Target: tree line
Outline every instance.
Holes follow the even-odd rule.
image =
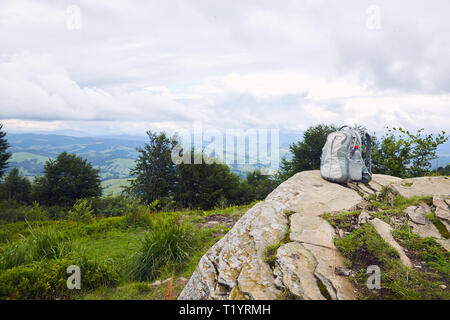
[[[380,138],[373,134],[372,139],[371,157],[372,161],[372,169],[373,173],[385,174],[402,178],[418,177],[428,175],[437,174],[448,175],[450,164],[439,168],[434,173],[431,168],[431,161],[437,158],[436,150],[439,145],[443,144],[449,139],[444,130],[437,134],[424,134],[424,129],[419,129],[415,134],[409,131],[401,128],[386,128],[385,134]],[[280,169],[277,177],[279,181],[283,181],[300,171],[320,169],[320,156],[328,135],[339,128],[335,125],[319,124],[308,128],[304,133],[302,140],[290,145],[291,158],[286,158],[282,159]],[[365,155],[366,149],[365,132],[367,128],[357,125],[352,128],[359,130],[362,140],[361,152]]]
[[[276,187],[278,182],[271,176],[264,175],[258,170],[248,173],[247,178],[243,179],[231,172],[229,166],[220,163],[204,164],[174,164],[171,158],[172,149],[180,142],[163,132],[159,133],[148,131],[148,141],[143,148],[138,148],[138,157],[135,162],[135,166],[130,170],[130,186],[124,188],[124,194],[160,209],[172,210],[182,208],[197,208],[205,210],[220,206],[248,204],[255,200],[262,200]],[[55,159],[50,159],[45,163],[43,175],[35,178],[33,183],[19,174],[19,170],[15,168],[0,181],[0,199],[29,203],[36,201],[44,205],[72,206],[78,199],[100,197],[102,193],[100,174],[100,170],[93,167],[91,163],[75,154],[63,152]],[[8,160],[11,155],[8,151],[9,146],[5,137],[6,133],[2,131],[0,125],[0,179],[4,174]],[[197,155],[192,149],[192,158]]]
[[[258,170],[248,173],[245,180],[233,173],[228,165],[209,160],[200,164],[177,164],[172,161],[171,152],[179,142],[175,137],[170,137],[164,132],[147,132],[148,141],[143,148],[138,148],[138,157],[130,171],[130,185],[124,188],[124,194],[159,209],[168,210],[183,208],[197,208],[205,210],[220,206],[248,204],[255,200],[262,200],[281,183],[299,171],[320,169],[320,156],[328,134],[339,129],[334,125],[319,124],[308,128],[304,133],[301,140],[290,145],[290,157],[282,159],[279,172],[273,176],[264,175]],[[102,191],[99,170],[94,168],[90,162],[76,155],[63,152],[55,160],[49,160],[45,163],[43,176],[36,177],[33,183],[19,174],[19,170],[15,167],[4,177],[11,153],[8,152],[9,145],[0,123],[0,199],[28,203],[36,201],[44,205],[72,206],[78,199],[102,196]],[[450,166],[442,167],[433,173],[431,169],[431,160],[435,159],[437,147],[449,140],[444,131],[437,134],[424,134],[423,128],[414,133],[400,128],[387,129],[386,133],[380,138],[372,137],[372,173],[381,173],[403,178],[437,174],[449,175]],[[204,156],[191,149],[191,158]],[[362,133],[366,128],[359,126],[354,127]],[[361,148],[365,152],[365,140]]]

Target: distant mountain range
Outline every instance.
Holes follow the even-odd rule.
[[[74,153],[92,162],[93,166],[100,169],[100,174],[105,186],[110,188],[114,194],[118,189],[118,185],[124,184],[129,177],[129,171],[137,157],[136,148],[143,147],[147,140],[146,137],[117,137],[113,138],[95,137],[77,137],[62,135],[25,133],[27,134],[7,133],[7,139],[11,146],[10,150],[13,154],[10,160],[9,168],[18,168],[22,175],[32,177],[42,175],[45,162],[49,159],[55,158],[62,152]],[[280,157],[289,156],[289,145],[301,139],[302,133],[292,132],[279,132]],[[438,148],[439,159],[438,166],[444,166],[450,162],[450,142]],[[230,165],[232,171],[243,177],[246,173],[255,169],[258,165],[235,165]]]

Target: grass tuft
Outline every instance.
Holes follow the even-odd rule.
[[[130,275],[132,279],[140,281],[146,281],[155,279],[162,274],[164,268],[168,268],[174,272],[179,271],[189,259],[193,253],[199,246],[201,242],[200,234],[197,229],[187,222],[179,222],[176,216],[160,213],[155,216],[151,223],[151,229],[141,241],[140,246],[132,258],[130,266]]]

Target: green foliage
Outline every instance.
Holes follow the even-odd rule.
[[[172,160],[171,155],[172,150],[179,144],[176,138],[170,138],[163,132],[159,134],[148,131],[149,143],[145,144],[144,148],[138,148],[138,158],[135,162],[135,167],[130,170],[130,176],[135,177],[135,179],[130,180],[130,186],[126,188],[126,192],[139,198],[144,202],[151,203],[155,200],[170,196],[173,192],[173,186],[175,185],[176,175],[175,165]]]
[[[270,245],[265,249],[264,262],[266,262],[270,267],[272,269],[275,267],[277,251],[282,244],[282,242],[277,243],[272,245]]]
[[[187,222],[182,222],[174,215],[164,213],[160,213],[153,216],[151,228],[142,241],[140,247],[133,257],[130,266],[130,275],[133,279],[141,281],[152,280],[158,277],[164,268],[168,268],[175,272],[183,267],[192,255],[201,244],[201,236],[198,230]]]
[[[206,251],[229,229],[222,224],[210,229],[198,229],[190,223],[197,218],[213,215],[241,215],[251,206],[232,207],[211,211],[151,212],[148,206],[137,203],[136,209],[142,209],[146,218],[142,222],[131,226],[126,223],[127,216],[118,217],[98,218],[89,223],[79,223],[68,220],[50,220],[7,223],[0,221],[0,285],[0,299],[69,299],[105,297],[128,298],[162,298],[164,286],[156,288],[150,287],[145,283],[131,285],[127,283],[133,275],[130,271],[135,270],[136,280],[140,275],[151,274],[150,278],[189,277]],[[82,274],[82,292],[66,290],[67,275],[65,271],[68,265],[80,265]],[[181,283],[174,288],[174,292],[181,292]],[[120,280],[121,286],[112,288],[106,286],[116,286]],[[47,279],[43,274],[49,275]]]
[[[406,224],[393,231],[393,235],[396,240],[409,250],[411,255],[418,257],[421,261],[425,261],[431,269],[439,272],[448,279],[450,279],[450,253],[432,238],[422,238],[412,232],[407,224]]]
[[[238,176],[232,173],[227,165],[214,162],[210,164],[181,164],[177,165],[177,200],[182,207],[199,208],[206,210],[211,209],[219,205],[225,207],[228,205],[240,203],[240,180]],[[196,156],[194,152],[191,152],[192,159]]]
[[[139,226],[147,226],[150,224],[151,212],[150,207],[139,203],[137,201],[133,201],[128,204],[125,213],[125,225],[134,227]]]
[[[30,252],[27,251],[28,247],[22,242],[11,242],[13,243],[8,243],[0,248],[0,271],[12,268],[26,263],[30,261]]]
[[[32,229],[31,227],[30,233],[31,235],[25,240],[25,245],[31,257],[31,261],[35,261],[51,259],[57,259],[69,255],[76,247],[76,243],[66,233],[53,228],[40,228]]]
[[[232,173],[228,165],[219,163],[217,159],[206,157],[192,149],[185,153],[180,149],[178,156],[182,157],[183,163],[174,164],[171,157],[172,149],[176,151],[179,145],[177,139],[167,137],[165,133],[155,133],[147,132],[150,142],[142,149],[138,149],[139,155],[135,166],[129,173],[136,179],[130,180],[130,186],[126,188],[126,192],[159,211],[168,211],[173,210],[177,207],[188,208],[198,208],[206,210],[218,207],[248,203],[256,199],[263,199],[277,186],[277,182],[267,176],[261,174],[259,170],[251,173],[247,176],[247,180],[243,181],[236,175]],[[201,159],[201,164],[196,163]]]
[[[45,176],[36,178],[35,183],[35,187],[33,191],[35,199],[43,204],[52,205],[73,205],[77,199],[81,199],[94,196],[100,196],[102,193],[99,174],[99,170],[92,167],[92,164],[74,154],[70,154],[63,152],[58,156],[56,160],[47,160],[44,170]]]
[[[437,158],[436,151],[438,146],[446,142],[448,138],[443,131],[437,135],[429,134],[423,135],[424,128],[419,130],[414,134],[401,128],[395,128],[391,129],[387,128],[387,133],[383,136],[379,142],[374,138],[372,152],[373,168],[373,172],[386,174],[403,178],[408,177],[417,177],[431,174],[431,160]]]
[[[10,222],[23,221],[25,218],[25,214],[28,209],[29,211],[29,206],[24,206],[20,204],[15,201],[11,201],[11,202],[5,200],[0,202],[0,219],[1,221]]]
[[[367,265],[373,264],[378,265],[383,265],[392,258],[397,258],[399,257],[398,253],[381,238],[371,224],[366,224],[359,229],[344,237],[339,239],[335,239],[335,244],[342,254],[351,261],[353,267],[357,267],[362,264]]]
[[[69,298],[79,293],[77,290],[69,290],[66,283],[67,279],[67,268],[72,265],[76,265],[80,267],[81,271],[81,292],[85,292],[100,287],[117,285],[119,281],[119,277],[117,273],[111,266],[93,261],[89,261],[82,258],[65,258],[44,262],[40,262],[29,265],[23,265],[12,268],[0,274],[0,299],[54,299]]]
[[[289,148],[293,158],[289,160],[284,157],[282,160],[279,177],[282,181],[287,179],[296,173],[307,170],[315,170],[320,168],[320,160],[322,149],[325,144],[327,136],[338,129],[335,125],[330,125],[321,124],[309,127],[303,134],[303,140],[296,143],[291,144]]]
[[[277,252],[280,247],[284,244],[291,242],[290,237],[290,224],[288,224],[283,239],[282,239],[277,243],[270,245],[266,247],[264,256],[264,260],[272,269],[275,267],[276,259]],[[291,213],[289,212],[288,212],[284,212],[288,218]]]
[[[336,214],[325,213],[321,216],[326,220],[334,227],[336,227],[347,231],[351,231],[353,228],[352,220],[357,218],[358,216],[361,212],[361,210],[355,210],[357,211],[345,212],[340,212]]]
[[[28,221],[32,221],[43,220],[48,217],[48,213],[40,207],[39,203],[35,201],[34,200],[33,205],[25,214],[25,219]]]
[[[406,267],[400,262],[398,253],[381,238],[371,224],[365,224],[363,227],[342,238],[334,240],[337,248],[348,260],[350,265],[356,272],[356,276],[351,278],[358,288],[362,298],[371,299],[449,299],[449,294],[439,288],[441,282],[431,274],[422,274],[412,269]],[[382,288],[377,294],[367,289],[366,284],[367,277],[366,268],[370,265],[376,265],[380,267],[381,271],[381,282]]]
[[[426,215],[427,218],[432,222],[443,238],[448,239],[450,238],[450,234],[446,227],[436,215],[432,212],[428,212]]]
[[[31,263],[37,261],[62,258],[67,256],[77,250],[76,242],[65,233],[53,228],[33,228],[29,225],[29,236],[18,241],[10,243],[8,243],[0,248],[0,270],[18,266],[24,264]]]
[[[398,196],[394,198],[393,202],[393,206],[395,207],[404,209],[404,208],[415,205],[418,205],[422,203],[425,203],[429,205],[432,205],[432,196],[415,196],[407,198],[402,196]]]
[[[86,199],[80,199],[76,201],[77,202],[73,205],[73,209],[68,211],[67,217],[68,219],[73,221],[87,223],[91,222],[94,218],[92,206],[90,201]]]
[[[450,164],[448,164],[444,167],[439,167],[438,170],[437,169],[439,175],[445,176],[449,176],[450,174]]]
[[[248,173],[245,181],[242,182],[241,187],[242,193],[244,198],[242,202],[248,203],[254,200],[264,200],[270,192],[271,192],[278,186],[279,182],[271,176],[267,175],[263,175],[260,170],[255,170]]]
[[[7,167],[8,161],[11,156],[11,153],[7,152],[7,150],[9,147],[9,145],[6,138],[5,139],[6,134],[2,129],[3,125],[1,123],[0,126],[0,178],[2,177]]]
[[[17,168],[14,168],[6,177],[3,183],[0,183],[0,199],[8,199],[8,201],[15,201],[28,203],[30,199],[31,184],[29,180],[25,177],[21,177]]]

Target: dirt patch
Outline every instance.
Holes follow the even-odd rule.
[[[202,228],[206,228],[210,229],[222,224],[227,226],[225,227],[230,228],[232,228],[236,222],[240,219],[241,215],[221,215],[215,214],[204,217],[204,221],[202,221],[198,226]]]

